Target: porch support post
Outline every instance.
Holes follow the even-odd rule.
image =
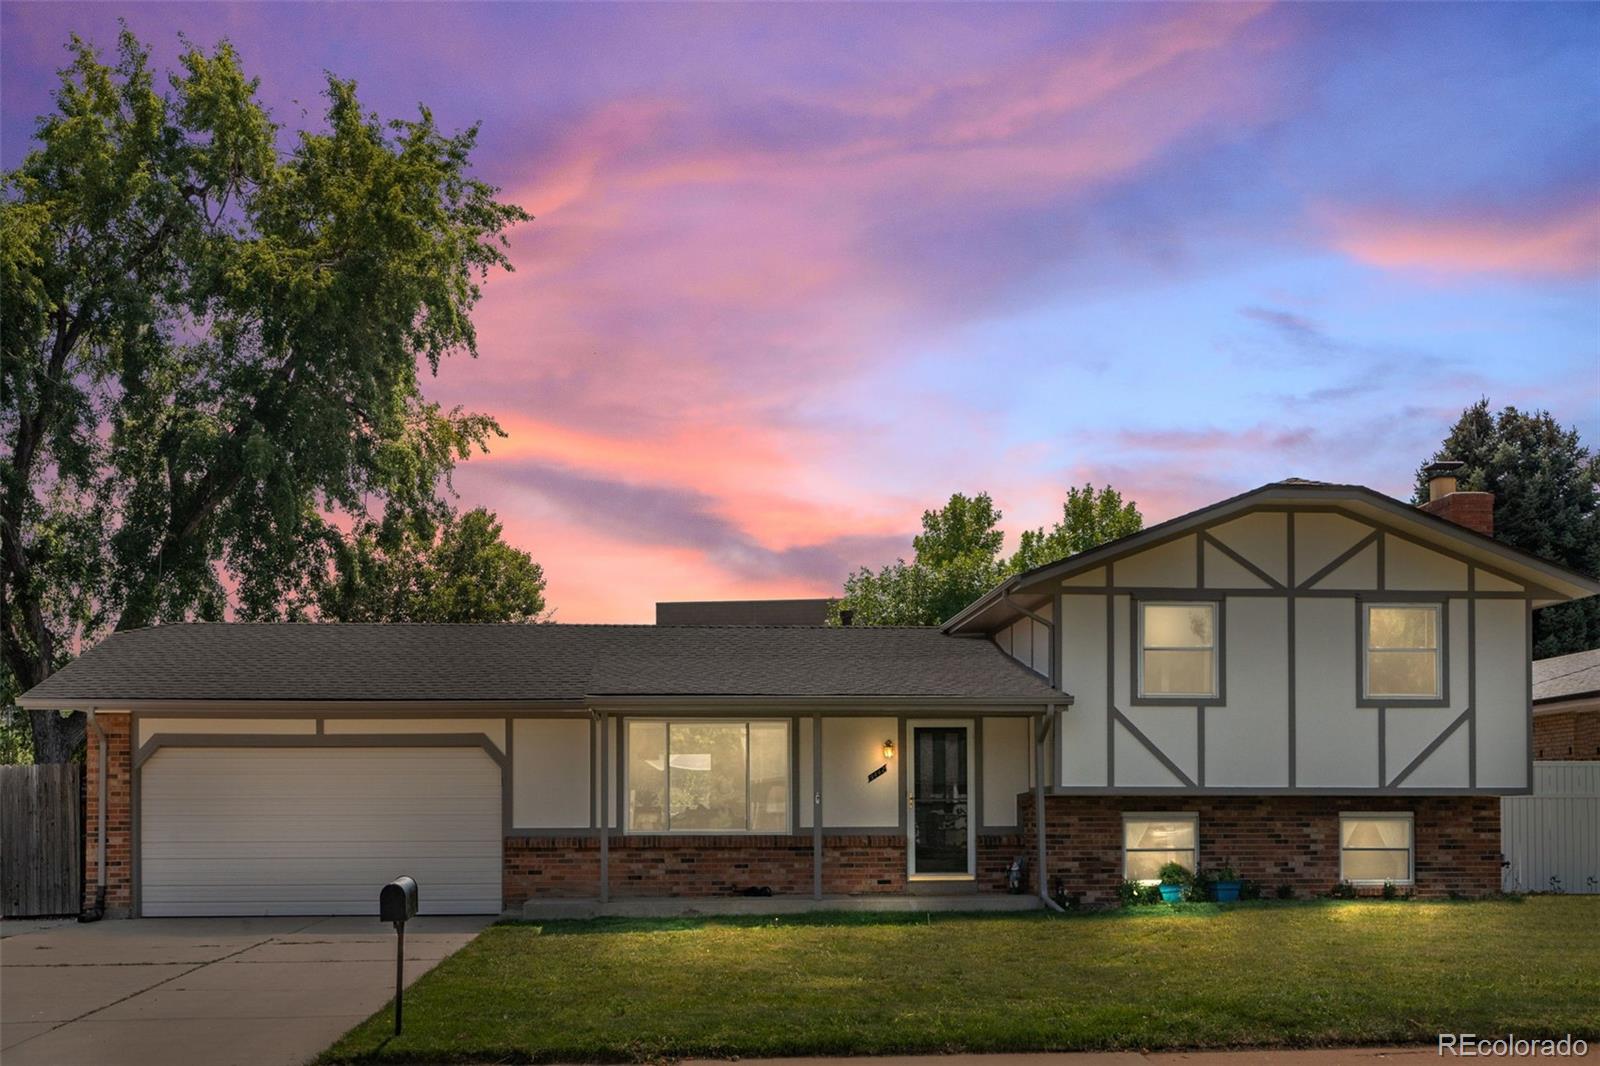
[[[823,768],[822,745],[822,718],[820,712],[812,716],[812,759],[813,809],[813,898],[820,901],[822,897],[823,825],[823,804],[822,781]]]
[[[603,904],[609,901],[609,833],[610,813],[609,808],[610,790],[609,771],[610,767],[609,750],[609,714],[602,713],[600,717],[600,752],[599,853],[600,900]]]
[[[1050,897],[1047,879],[1047,854],[1045,820],[1045,811],[1046,739],[1050,735],[1055,709],[1053,705],[1049,705],[1037,721],[1035,732],[1035,771],[1034,808],[1036,844],[1036,880],[1038,895],[1048,908],[1058,911],[1063,909]]]

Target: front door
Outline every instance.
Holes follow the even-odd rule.
[[[912,877],[934,879],[965,879],[973,876],[974,841],[971,835],[971,794],[970,723],[941,723],[924,725],[909,724],[911,747],[909,806],[909,872]]]

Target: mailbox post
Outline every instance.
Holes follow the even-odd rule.
[[[397,933],[396,982],[394,1031],[397,1036],[401,1034],[403,1019],[403,971],[404,929],[406,921],[416,915],[418,906],[418,886],[414,879],[408,876],[401,876],[383,887],[380,893],[380,920],[393,923]]]

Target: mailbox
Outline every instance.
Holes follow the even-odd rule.
[[[394,1029],[396,1035],[401,1034],[403,1021],[404,962],[404,924],[418,913],[418,887],[416,881],[408,876],[401,876],[381,888],[379,904],[381,921],[393,923],[397,934],[396,979]]]
[[[418,908],[418,886],[414,879],[408,876],[401,876],[383,887],[380,892],[380,921],[402,923],[416,916]]]

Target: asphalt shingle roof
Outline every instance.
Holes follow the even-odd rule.
[[[1535,702],[1577,698],[1600,694],[1600,648],[1536,661],[1533,664],[1533,698]]]
[[[28,702],[104,700],[574,700],[605,696],[920,697],[1050,701],[1061,693],[986,640],[945,636],[937,628],[760,626],[247,624],[199,623],[161,626],[113,634],[24,695]]]

